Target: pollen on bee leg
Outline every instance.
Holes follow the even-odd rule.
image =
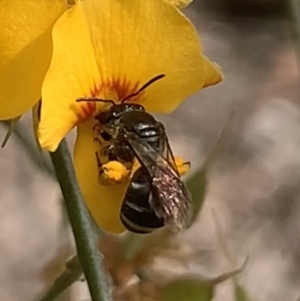
[[[120,162],[118,161],[110,161],[106,163],[101,165],[99,169],[99,183],[102,185],[110,185],[121,184],[129,180],[130,170],[128,170],[126,166]]]
[[[182,176],[186,174],[189,170],[191,165],[190,162],[188,162],[184,160],[182,160],[184,159],[178,156],[175,156],[174,158],[176,167],[178,171],[180,176]]]

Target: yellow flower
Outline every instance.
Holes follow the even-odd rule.
[[[42,82],[50,64],[52,52],[51,30],[55,22],[66,8],[66,4],[64,0],[2,0],[0,3],[0,106],[0,120],[4,120],[14,118],[22,114],[32,107],[40,99]]]
[[[90,0],[78,2],[58,20],[53,29],[53,37],[54,49],[52,61],[42,88],[42,100],[41,121],[39,127],[39,140],[42,148],[55,152],[59,143],[73,127],[77,126],[77,137],[74,156],[76,172],[83,195],[94,218],[101,227],[108,231],[117,233],[125,230],[119,219],[120,206],[129,182],[112,186],[101,185],[98,178],[99,170],[95,153],[102,147],[95,139],[97,134],[93,129],[95,122],[93,116],[106,109],[106,104],[93,102],[75,102],[78,98],[94,96],[104,99],[111,99],[117,102],[136,90],[152,78],[160,74],[165,74],[165,77],[154,83],[142,93],[129,101],[141,103],[148,111],[166,113],[173,111],[184,99],[204,87],[219,82],[222,78],[219,68],[203,56],[202,49],[196,30],[186,17],[174,7],[162,0],[121,0]]]

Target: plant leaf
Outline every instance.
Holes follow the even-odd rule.
[[[163,296],[162,300],[165,301],[208,301],[212,300],[214,287],[212,283],[192,278],[186,278],[184,279],[178,279],[171,282],[163,289],[162,296]]]
[[[234,282],[234,291],[235,301],[251,301],[251,299],[250,299],[248,294],[244,288],[235,281]]]
[[[190,191],[192,195],[193,203],[194,211],[193,209],[193,214],[191,222],[191,226],[193,224],[197,218],[199,213],[200,212],[204,202],[207,188],[208,181],[207,178],[207,172],[206,168],[201,168],[200,170],[196,172],[196,174],[187,181],[187,186]]]
[[[222,129],[216,142],[199,170],[192,177],[187,180],[187,186],[191,193],[192,193],[194,206],[194,211],[192,219],[191,224],[192,225],[196,219],[203,205],[205,199],[208,182],[208,173],[210,170],[212,164],[220,153],[229,137],[229,135],[232,125],[234,115],[233,111],[229,116],[229,117]]]

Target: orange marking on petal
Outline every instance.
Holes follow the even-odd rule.
[[[136,82],[134,86],[132,88],[132,92],[130,93],[133,93],[137,91],[139,87],[139,82]],[[135,101],[135,102],[139,102],[140,98],[144,92],[145,91],[141,92],[138,96],[134,97]]]
[[[95,85],[92,91],[91,92],[91,96],[93,97],[97,97],[100,93],[101,92],[100,87]]]
[[[132,92],[129,92],[127,95],[127,91],[129,91],[130,83],[125,79],[127,78],[123,77],[121,82],[119,86],[123,88],[119,91],[118,90],[119,94],[118,92],[119,99],[123,99],[128,95]]]
[[[112,86],[115,91],[117,95],[118,101],[122,100],[125,96],[124,95],[131,92],[128,91],[128,86],[125,78],[124,76],[122,81],[120,77],[116,77],[118,78],[113,78],[112,82]]]
[[[101,99],[111,99],[116,102],[120,102],[122,100],[127,96],[134,93],[138,90],[139,86],[139,82],[133,83],[127,80],[125,76],[121,77],[120,76],[114,77],[109,81],[103,82],[99,85],[95,85],[91,90],[90,95],[82,97],[98,97]],[[72,108],[78,117],[77,124],[81,123],[85,121],[91,117],[99,113],[100,110],[104,110],[102,104],[94,101],[88,101],[84,102],[75,102],[72,106]],[[138,102],[142,99],[143,91],[141,94],[132,98],[127,101],[129,102]]]
[[[117,102],[119,102],[127,96],[137,91],[137,90],[139,86],[139,82],[137,82],[133,83],[128,80],[127,80],[125,76],[115,76],[110,80],[106,82],[102,82],[100,86],[99,87],[95,87],[92,92],[92,96],[97,96],[101,95],[101,97],[100,98],[104,97],[102,95],[113,95],[109,98]],[[135,101],[138,101],[139,96],[137,96],[136,98],[135,96]]]
[[[92,116],[93,116],[96,111],[96,102],[90,101],[86,101],[88,102],[75,103],[77,104],[73,106],[73,110],[74,110],[78,118],[77,124],[78,124],[85,121],[91,117]]]

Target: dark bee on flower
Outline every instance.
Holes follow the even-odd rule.
[[[106,111],[101,113],[95,117],[101,125],[101,132],[99,133],[103,139],[110,142],[110,144],[107,150],[109,160],[116,160],[125,164],[133,164],[135,157],[141,165],[133,174],[120,210],[120,218],[125,227],[129,230],[136,233],[149,233],[164,226],[168,226],[175,231],[179,231],[185,228],[189,225],[192,214],[192,205],[191,196],[187,188],[180,178],[180,175],[177,169],[172,151],[163,124],[158,121],[150,114],[146,112],[144,107],[138,104],[127,102],[133,97],[139,94],[151,84],[156,81],[164,77],[164,75],[159,75],[150,80],[136,92],[123,99],[120,104],[116,104],[111,100],[106,100],[95,98],[81,98],[76,101],[94,101],[110,103],[111,107]]]

